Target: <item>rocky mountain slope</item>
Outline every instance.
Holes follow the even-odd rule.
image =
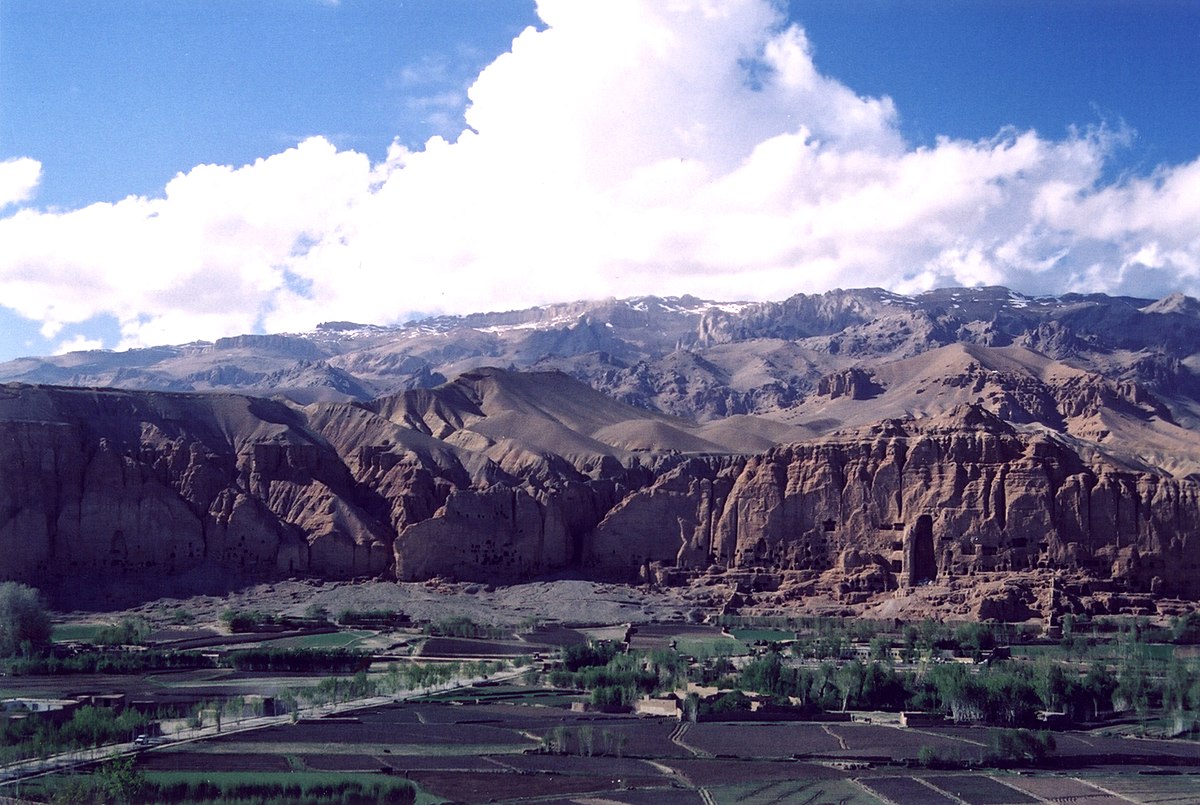
[[[0,577],[49,584],[165,578],[200,570],[246,580],[301,573],[333,578],[450,573],[512,581],[577,566],[583,539],[613,505],[688,453],[724,455],[804,435],[799,429],[767,421],[734,433],[632,408],[558,373],[523,374],[481,369],[433,390],[420,389],[363,403],[295,403],[229,394],[188,394],[7,384],[0,392]],[[469,511],[483,533],[508,528],[510,540],[492,566],[476,555],[471,569],[446,562],[442,544],[424,561],[417,550],[398,551],[396,537],[431,519],[443,521]]]
[[[890,411],[920,413],[929,409],[921,387],[898,386],[896,379],[915,367],[929,376],[972,376],[954,402],[983,400],[990,407],[1027,407],[1015,414],[1061,428],[1062,418],[1027,395],[1046,395],[1078,408],[1097,395],[1123,397],[1133,406],[1156,405],[1180,426],[1191,429],[1200,421],[1200,302],[1180,296],[1154,300],[1098,295],[1031,298],[1000,288],[940,289],[908,298],[873,288],[796,296],[779,303],[717,303],[691,298],[646,298],[563,304],[512,312],[428,319],[393,328],[331,322],[305,334],[233,337],[205,343],[119,352],[91,351],[46,358],[26,358],[0,364],[0,381],[170,391],[226,391],[291,399],[296,402],[371,400],[412,388],[431,388],[479,366],[562,371],[621,401],[645,409],[707,422],[745,414],[779,415],[822,432],[872,415],[833,410],[824,415],[813,400],[828,397],[855,401],[886,394]],[[1093,436],[1107,426],[1096,421]]]
[[[235,583],[294,575],[513,582],[556,574],[720,587],[719,604],[736,599],[786,607],[815,596],[856,604],[954,578],[1056,577],[1052,602],[1030,589],[1003,604],[975,602],[972,613],[1008,614],[1119,596],[1195,598],[1200,518],[1200,383],[1200,303],[1184,297],[1144,300],[1098,296],[1032,299],[1001,289],[957,289],[903,297],[876,290],[838,291],[772,303],[715,304],[689,298],[624,300],[430,320],[395,329],[331,323],[303,336],[246,336],[207,344],[15,361],[1,367],[0,416],[0,575],[76,592],[80,580],[177,588],[191,580]]]
[[[858,365],[875,366],[952,344],[1024,348],[1119,380],[1138,382],[1154,390],[1172,389],[1199,366],[1200,302],[1179,296],[1156,301],[1099,295],[1031,298],[1001,288],[941,289],[908,298],[873,288],[796,296],[779,303],[718,303],[691,298],[645,298],[564,304],[511,312],[428,319],[392,328],[331,321],[306,334],[242,336],[186,345],[120,352],[91,351],[46,358],[25,358],[0,365],[0,381],[178,391],[234,391],[286,396],[297,401],[370,399],[414,387],[432,387],[478,366],[560,369],[634,406],[705,420],[745,413],[762,413],[787,407],[809,395],[827,375]]]

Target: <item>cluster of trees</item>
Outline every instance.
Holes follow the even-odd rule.
[[[145,774],[136,767],[135,759],[127,756],[114,758],[98,767],[93,773],[85,777],[72,776],[53,788],[51,802],[55,805],[81,805],[99,802],[125,803],[134,801],[145,787]]]
[[[73,712],[71,719],[57,726],[53,720],[34,717],[27,719],[0,719],[0,762],[7,763],[30,757],[45,757],[58,752],[131,740],[154,719],[129,708],[120,713],[108,708],[84,707]],[[315,707],[406,690],[413,690],[448,683],[451,679],[467,677],[486,677],[504,667],[504,662],[471,662],[407,663],[403,666],[391,665],[386,673],[368,676],[364,669],[346,677],[326,677],[314,685],[281,691],[276,706],[298,717],[300,707]],[[199,704],[192,710],[192,726],[200,728],[213,718],[219,726],[223,719],[262,714],[262,702],[235,698]],[[120,656],[142,656],[149,653],[130,654],[116,653]]]
[[[1023,729],[1000,729],[989,732],[989,754],[992,765],[1006,765],[1011,763],[1038,762],[1050,756],[1056,748],[1056,743],[1052,734],[1045,730],[1032,731]]]
[[[8,665],[8,673],[14,676],[33,675],[51,675],[85,673],[117,674],[138,673],[149,671],[212,668],[217,665],[213,659],[198,652],[186,651],[149,650],[136,652],[124,651],[88,651],[69,656],[60,657],[49,654],[23,656],[13,660]]]
[[[100,629],[92,639],[95,644],[112,646],[129,645],[141,645],[145,643],[152,631],[149,623],[142,618],[124,618],[117,624],[110,625]]]
[[[660,650],[649,652],[618,653],[616,646],[605,641],[584,646],[572,646],[565,650],[563,668],[550,673],[550,683],[558,687],[582,689],[591,691],[591,704],[598,709],[608,711],[628,710],[641,695],[674,688],[686,681],[686,666],[682,658],[674,651]]]
[[[872,646],[872,659],[886,660],[892,646],[898,647],[902,661],[915,661],[936,651],[949,651],[959,656],[979,659],[996,646],[1030,643],[1040,640],[1040,628],[1032,625],[991,622],[945,623],[927,620],[900,625],[880,621],[816,617],[792,618],[754,618],[724,615],[720,622],[729,628],[772,628],[791,631],[795,637],[790,650],[797,656],[817,660],[849,658],[856,645],[868,643]],[[1200,612],[1192,612],[1157,625],[1143,618],[1063,616],[1061,623],[1063,635],[1059,644],[1066,654],[1077,659],[1088,659],[1113,640],[1133,639],[1144,644],[1200,645]]]
[[[923,746],[919,750],[918,761],[921,765],[932,768],[956,768],[975,765],[981,762],[987,766],[1004,768],[1040,763],[1054,753],[1056,742],[1052,733],[1046,730],[1017,729],[989,729],[986,754],[978,757],[971,754],[964,754],[960,749]]]
[[[382,680],[386,690],[392,692],[432,687],[444,684],[455,678],[489,677],[506,667],[505,662],[479,660],[468,662],[438,663],[407,663],[400,665],[390,663]]]
[[[1018,663],[1005,663],[994,666],[971,669],[958,664],[937,665],[925,676],[905,675],[909,696],[906,706],[912,709],[940,711],[957,721],[981,723],[1011,727],[1033,725],[1038,710],[1057,711],[1068,708],[1075,718],[1093,718],[1105,696],[1111,696],[1108,676],[1098,675],[1084,681],[1071,679],[1063,673],[1061,666],[1046,662],[1034,666]]]
[[[570,672],[576,672],[585,667],[604,666],[620,653],[620,647],[612,641],[604,640],[566,646],[563,650],[561,663],[564,670]]]
[[[1037,637],[1041,630],[1036,626],[995,622],[970,622],[952,623],[924,620],[897,626],[894,621],[817,616],[790,617],[780,616],[757,617],[726,615],[719,618],[717,623],[730,629],[775,629],[793,632],[803,651],[812,651],[816,645],[833,643],[845,646],[867,643],[878,637],[886,636],[905,646],[928,648],[968,648],[983,641],[992,645],[1026,642]]]
[[[91,775],[69,777],[53,791],[51,802],[57,805],[83,805],[99,802],[155,803],[183,802],[201,805],[221,803],[265,805],[373,805],[380,802],[389,805],[411,805],[416,799],[416,787],[406,780],[388,779],[370,783],[357,780],[332,780],[300,783],[275,780],[250,780],[231,775],[227,778],[161,781],[151,778],[136,768],[133,758],[116,758],[102,765]]]
[[[235,651],[228,654],[227,661],[232,668],[239,671],[272,672],[314,672],[351,673],[366,669],[370,663],[370,656],[364,652],[342,647],[303,649],[299,648],[261,647]]]
[[[256,610],[242,610],[228,609],[222,612],[220,618],[232,633],[242,633],[260,631],[279,631],[289,629],[315,628],[329,626],[328,614],[323,608],[311,606],[303,617],[277,615]]]
[[[1114,663],[1095,662],[1083,669],[1047,658],[1034,662],[1005,662],[972,666],[955,663],[934,664],[923,670],[899,671],[886,661],[851,661],[840,664],[828,662],[812,667],[791,667],[775,652],[748,663],[739,673],[727,675],[722,684],[798,700],[803,707],[828,710],[865,709],[939,711],[956,720],[1012,727],[1033,724],[1038,710],[1064,713],[1075,720],[1092,720],[1104,712],[1133,710],[1143,715],[1154,709],[1180,714],[1185,730],[1200,720],[1200,672],[1181,660],[1156,661],[1149,646],[1132,633],[1118,641]]]
[[[221,613],[220,618],[233,633],[241,633],[259,631],[278,631],[288,629],[320,628],[329,626],[329,612],[323,607],[315,604],[308,606],[303,617],[272,614],[256,610],[242,610],[230,608]]]
[[[1035,661],[993,661],[986,664],[928,663],[909,669],[892,665],[890,639],[875,635],[869,658],[799,664],[771,651],[737,669],[725,658],[701,671],[696,681],[776,697],[777,703],[810,711],[867,710],[940,712],[957,721],[1019,729],[1037,724],[1039,711],[1062,712],[1075,721],[1093,720],[1105,713],[1134,711],[1143,716],[1154,710],[1175,715],[1175,733],[1200,729],[1200,670],[1145,641],[1148,635],[1187,639],[1200,622],[1200,617],[1179,619],[1170,629],[1156,632],[1134,622],[1103,639],[1104,660],[1081,664],[1062,661],[1070,652],[1054,656],[1060,650],[1048,645],[1047,655]],[[627,709],[641,695],[676,689],[686,681],[688,671],[673,651],[619,653],[614,644],[596,643],[565,649],[561,668],[550,675],[552,685],[590,690],[594,707],[611,710]],[[979,656],[992,649],[1003,636],[1002,628],[988,624],[932,625],[916,624],[901,630],[905,648],[928,658],[930,650],[951,644],[963,654]],[[733,692],[717,702],[693,703],[688,713],[746,709],[750,705],[745,696]],[[829,628],[806,644],[835,643],[846,636]],[[792,647],[791,655],[809,653]]]
[[[0,582],[0,657],[25,656],[33,655],[50,644],[51,624],[44,600],[37,590],[16,582]]]
[[[457,678],[472,677],[486,677],[505,667],[503,662],[476,661],[463,663],[389,664],[387,671],[381,675],[368,676],[365,670],[360,670],[351,677],[337,676],[324,678],[315,685],[285,690],[277,696],[278,706],[284,712],[291,712],[295,718],[301,706],[318,706],[355,699],[438,686]]]
[[[627,734],[601,729],[597,729],[589,725],[570,728],[561,725],[554,728],[541,737],[541,748],[544,753],[563,755],[619,757],[623,757],[628,739]]]
[[[350,677],[341,677],[337,676],[324,678],[308,692],[311,699],[337,703],[374,696],[379,692],[379,685],[376,681],[369,678],[365,670],[361,670]]]
[[[898,671],[887,662],[854,660],[840,665],[826,662],[816,667],[790,667],[774,652],[751,662],[735,677],[726,678],[725,683],[747,690],[799,700],[801,707],[825,710],[863,709],[896,711],[903,709],[941,712],[955,720],[1013,727],[1033,724],[1038,710],[1064,712],[1077,719],[1088,719],[1113,708],[1114,696],[1146,682],[1146,678],[1127,670],[1116,676],[1102,665],[1093,666],[1084,676],[1073,674],[1060,664],[1049,661],[1034,663],[1005,662],[989,666],[968,666],[958,663],[935,664],[923,672]]]
[[[276,622],[275,616],[256,610],[236,610],[231,608],[223,611],[220,617],[221,621],[228,627],[231,632],[238,633],[255,631],[265,626],[272,625]]]
[[[999,645],[1006,645],[1019,640],[1032,640],[1035,636],[1029,628],[1005,624],[969,622],[948,624],[927,620],[904,625],[897,631],[887,630],[878,622],[857,620],[846,622],[821,620],[818,628],[792,644],[792,654],[808,659],[823,660],[838,660],[850,654],[856,644],[867,643],[871,646],[871,659],[888,660],[893,645],[898,646],[901,661],[913,662],[936,651],[947,651],[977,660]]]
[[[431,636],[441,636],[467,638],[492,639],[504,639],[512,636],[512,629],[485,624],[481,624],[461,615],[434,623],[427,624],[423,629],[424,634]]]
[[[132,740],[134,736],[143,731],[148,721],[147,717],[130,709],[119,714],[108,708],[85,706],[75,711],[70,719],[60,724],[46,718],[0,719],[0,758],[6,763],[30,757],[43,757],[64,751]]]

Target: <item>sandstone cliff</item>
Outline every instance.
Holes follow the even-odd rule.
[[[5,386],[0,393],[0,576],[37,583],[65,579],[95,583],[136,575],[166,577],[210,563],[237,574],[272,575],[313,570],[334,577],[381,573],[390,568],[392,532],[369,511],[370,495],[357,487],[336,451],[306,428],[301,417],[287,406],[254,398]]]
[[[1041,433],[1021,433],[979,406],[963,406],[943,416],[921,421],[888,421],[874,427],[789,446],[714,467],[680,467],[622,501],[595,529],[586,546],[585,563],[596,571],[633,575],[654,563],[700,570],[707,566],[819,572],[842,569],[851,553],[889,571],[876,576],[877,591],[951,576],[1042,568],[1079,570],[1128,588],[1191,597],[1200,595],[1195,569],[1200,558],[1200,484],[1105,463],[1088,464],[1064,442]]]
[[[1145,387],[1092,379],[1082,372],[1008,377],[1002,359],[1028,361],[1012,348],[1004,353],[967,352],[963,372],[928,394],[979,394],[980,400],[925,415],[851,426],[822,437],[783,423],[741,418],[704,426],[623,405],[562,374],[477,370],[450,383],[361,403],[337,402],[304,406],[249,397],[0,386],[0,577],[66,589],[123,581],[168,580],[203,570],[234,581],[308,574],[326,578],[454,579],[508,583],[559,573],[678,584],[712,573],[749,574],[748,590],[771,587],[784,598],[823,592],[849,599],[945,580],[999,572],[1069,572],[1110,591],[1200,598],[1195,572],[1200,556],[1200,485],[1194,477],[1176,477],[1146,456],[1122,458],[1085,433],[1081,423],[1111,429],[1128,420],[1169,440],[1181,430]],[[887,405],[902,381],[932,390],[932,375],[854,371],[823,384],[830,409],[847,418],[859,406]],[[1054,411],[1059,429],[1015,412]],[[1010,423],[996,414],[996,400],[1010,401]]]

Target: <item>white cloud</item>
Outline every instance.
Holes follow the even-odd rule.
[[[39,161],[26,157],[0,161],[0,209],[29,200],[40,182],[42,166]]]
[[[381,165],[318,138],[243,168],[201,165],[169,182],[161,198],[132,198],[64,213],[21,210],[0,222],[0,301],[52,332],[103,313],[116,316],[126,345],[184,341],[244,331],[300,329],[328,319],[392,322],[415,310],[465,312],[595,296],[688,292],[716,298],[780,298],[799,291],[875,285],[910,291],[946,284],[1006,284],[1033,293],[1085,288],[1152,295],[1178,289],[1200,293],[1200,160],[1108,186],[1099,185],[1106,159],[1129,133],[1100,128],[1053,141],[1031,132],[1005,131],[980,142],[945,139],[919,149],[904,144],[890,98],[865,98],[816,70],[804,31],[782,26],[774,5],[766,1],[541,0],[542,30],[528,29],[471,84],[465,130],[450,141],[437,136],[416,152],[395,145]]]
[[[369,192],[369,160],[352,152],[339,153],[325,141],[316,138],[287,151],[236,170],[221,166],[201,165],[169,182],[162,198],[129,197],[113,204],[104,203],[65,213],[42,213],[24,209],[0,222],[0,298],[6,306],[27,317],[43,322],[43,334],[52,338],[64,324],[77,323],[105,313],[117,316],[127,345],[174,342],[254,330],[285,284],[285,271],[303,241],[335,235],[339,220],[351,207],[354,196]]]
[[[100,349],[104,346],[101,339],[91,339],[81,334],[60,343],[55,350],[54,355],[61,355],[73,352],[87,351]]]

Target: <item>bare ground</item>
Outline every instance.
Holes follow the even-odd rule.
[[[303,615],[311,606],[322,607],[335,616],[348,609],[400,611],[417,621],[439,621],[463,616],[478,623],[513,626],[536,619],[578,625],[592,625],[686,618],[692,609],[681,590],[651,590],[641,587],[573,580],[538,582],[495,588],[478,584],[441,582],[403,583],[384,581],[334,582],[310,580],[290,580],[251,586],[222,595],[201,595],[160,599],[127,608],[63,612],[65,619],[109,621],[128,615],[144,617],[154,625],[165,625],[184,612],[198,625],[216,623],[225,609],[243,609],[290,615]]]

